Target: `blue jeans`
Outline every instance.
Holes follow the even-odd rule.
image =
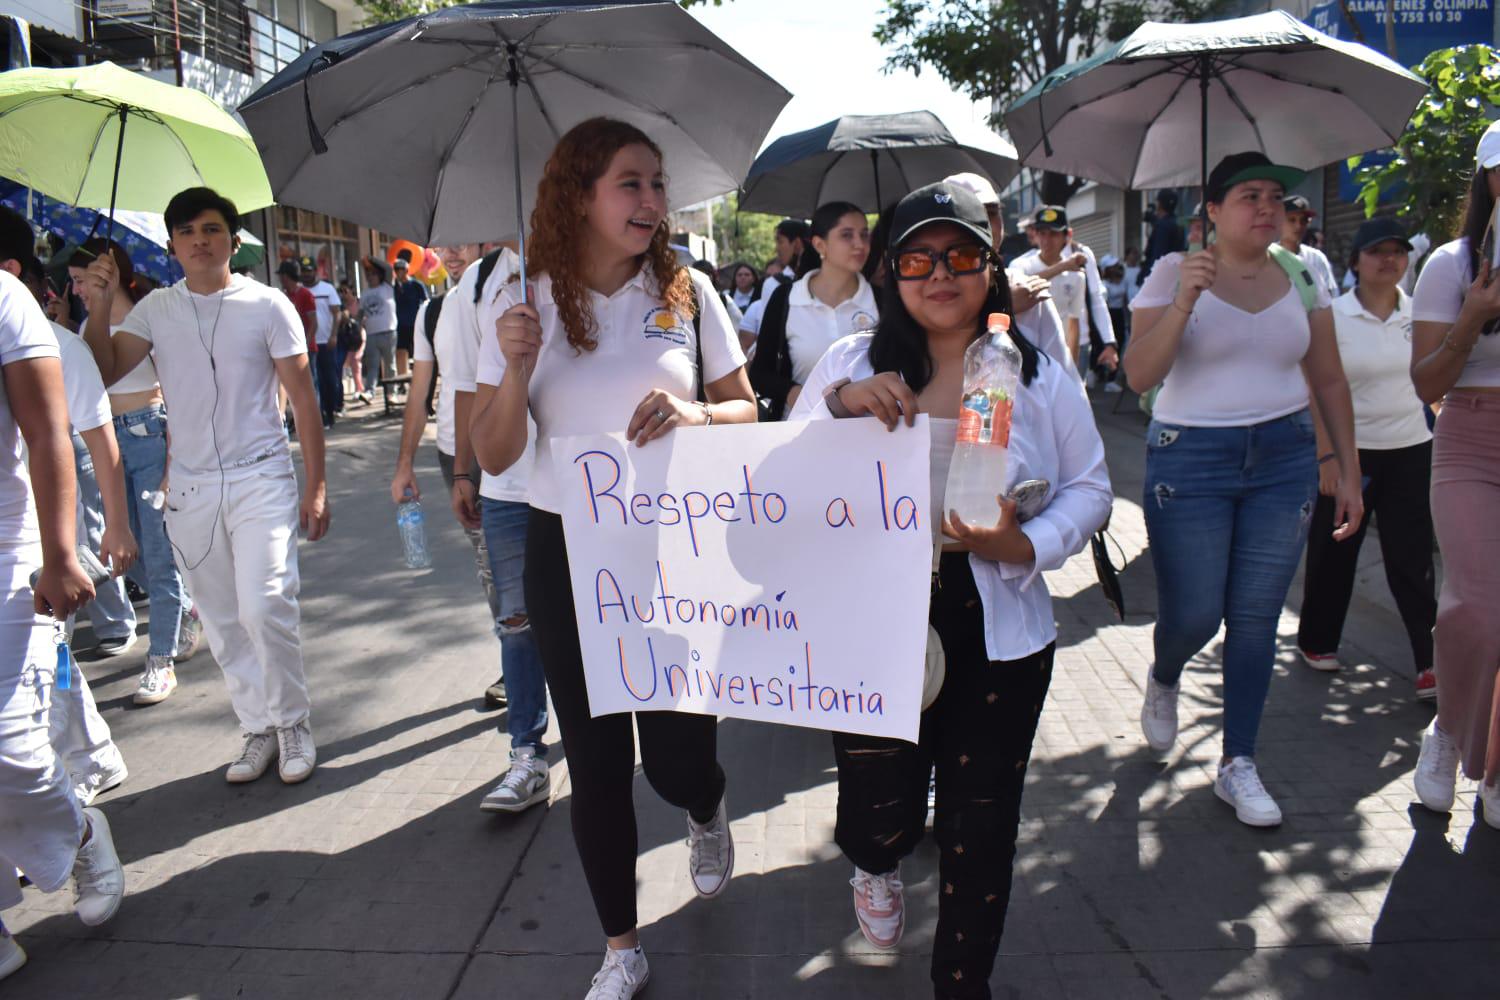
[[[102,498],[96,477],[92,457],[81,438],[75,432],[72,437],[75,454],[79,527],[77,539],[79,545],[86,545],[94,554],[99,554],[105,525]],[[116,577],[96,587],[96,598],[85,607],[95,634],[99,639],[127,637],[134,634],[137,621],[133,607],[125,593],[123,578]]]
[[[539,757],[545,757],[546,747],[542,740],[548,725],[546,684],[541,661],[529,622],[518,627],[504,625],[505,620],[527,613],[522,580],[525,560],[525,543],[530,507],[526,503],[481,498],[481,520],[499,607],[496,628],[500,638],[502,667],[508,703],[507,728],[513,747],[533,746]]]
[[[141,498],[141,493],[158,491],[164,477],[167,459],[167,420],[165,410],[159,406],[148,406],[114,417],[114,428],[122,460],[131,528],[140,549],[139,566],[145,575],[145,587],[151,602],[149,632],[151,656],[174,656],[183,614],[191,607],[167,536],[163,511],[153,508]]]
[[[1154,677],[1163,684],[1175,686],[1187,661],[1201,651],[1224,623],[1224,753],[1228,756],[1252,756],[1275,657],[1277,627],[1286,595],[1300,559],[1317,494],[1316,443],[1310,415],[1306,410],[1260,424],[1236,427],[1182,427],[1153,420],[1149,427],[1143,504],[1158,592]]]
[[[319,398],[325,425],[332,425],[335,415],[343,408],[341,369],[342,371],[342,352],[338,352],[334,343],[321,344],[314,357],[314,382],[319,391]]]

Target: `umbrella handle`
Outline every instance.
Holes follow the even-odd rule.
[[[511,89],[513,126],[513,161],[515,178],[514,188],[516,215],[518,231],[519,267],[522,301],[527,302],[529,298],[527,272],[525,237],[525,221],[523,217],[523,204],[522,165],[520,146],[519,95],[520,72],[517,60],[518,50],[515,43],[509,43],[507,47],[508,57],[507,79]]]
[[[109,224],[107,230],[106,240],[112,240],[117,191],[122,164],[123,148],[123,142],[129,109],[129,105],[121,105],[119,109],[119,127],[117,141],[116,157],[111,189],[109,215]],[[95,229],[99,221],[96,216]]]

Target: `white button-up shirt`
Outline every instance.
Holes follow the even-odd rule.
[[[1015,660],[1034,654],[1056,640],[1057,633],[1043,572],[1059,569],[1072,556],[1080,552],[1108,518],[1113,498],[1102,441],[1082,386],[1067,374],[1066,366],[1041,357],[1036,378],[1019,390],[1013,411],[1006,488],[1029,479],[1046,479],[1050,485],[1044,509],[1021,527],[1032,543],[1036,558],[1028,565],[998,563],[970,554],[969,562],[984,606],[987,655],[991,661]],[[875,375],[869,356],[871,334],[846,337],[827,352],[809,377],[789,420],[832,419],[823,396],[828,386],[843,377],[856,381]]]
[[[857,286],[853,295],[835,306],[829,306],[814,295],[808,282],[821,271],[815,270],[795,283],[789,293],[786,333],[787,345],[792,364],[792,380],[801,385],[830,346],[842,338],[851,334],[872,331],[878,322],[878,310],[872,288],[863,276],[856,274]]]

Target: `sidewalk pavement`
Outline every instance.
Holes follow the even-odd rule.
[[[499,670],[465,540],[446,514],[430,438],[419,459],[435,567],[422,574],[403,569],[387,488],[399,429],[393,420],[343,420],[329,438],[333,534],[302,549],[304,627],[321,766],[305,785],[226,786],[221,772],[239,745],[221,678],[207,651],[178,669],[182,687],[167,704],[138,710],[130,700],[143,654],[83,664],[132,771],[128,783],[101,798],[128,873],[129,895],[113,923],[91,931],[71,916],[69,895],[27,891],[25,905],[4,915],[32,961],[0,988],[6,1000],[225,998],[476,1000],[493,997],[582,998],[603,946],[571,840],[568,771],[557,747],[552,805],[512,818],[480,814],[478,802],[504,768],[507,742],[478,696]],[[1143,418],[1096,404],[1118,495],[1112,531],[1125,555],[1126,623],[1112,622],[1086,552],[1049,578],[1061,631],[1056,670],[1027,782],[1013,902],[992,986],[998,998],[1493,997],[1500,994],[1500,834],[1478,820],[1471,782],[1450,817],[1416,806],[1410,778],[1431,708],[1413,703],[1410,656],[1377,572],[1365,573],[1346,634],[1344,671],[1330,676],[1303,668],[1293,647],[1300,582],[1293,588],[1262,734],[1261,772],[1287,817],[1274,832],[1243,828],[1211,791],[1221,728],[1217,640],[1184,674],[1183,733],[1165,760],[1147,749],[1136,722],[1151,651],[1154,588],[1140,508]],[[926,973],[936,915],[936,855],[929,841],[904,867],[909,922],[899,955],[874,953],[856,931],[847,881],[851,869],[833,845],[834,767],[826,734],[728,720],[719,730],[737,857],[735,880],[718,900],[696,900],[687,879],[684,819],[638,781],[640,915],[655,1000],[931,996]]]

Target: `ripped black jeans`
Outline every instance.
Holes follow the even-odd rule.
[[[1315,437],[1310,414],[1306,410],[1246,427],[1189,427],[1152,420],[1148,432],[1143,504],[1158,597],[1158,618],[1154,633],[1154,677],[1163,684],[1176,685],[1186,663],[1214,638],[1222,624],[1227,628],[1222,657],[1224,685],[1224,753],[1228,756],[1253,756],[1276,653],[1276,632],[1284,603],[1301,557],[1318,492]]]
[[[835,733],[833,739],[840,780],[835,841],[855,866],[872,873],[887,873],[916,848],[924,833],[929,772],[936,767],[935,837],[939,847],[940,897],[931,971],[937,998],[990,998],[988,983],[1000,943],[1009,899],[1023,785],[1037,724],[1051,679],[1054,645],[1018,661],[990,662],[986,653],[983,610],[966,554],[943,554],[929,618],[943,640],[948,674],[937,700],[922,714],[919,743]]]

